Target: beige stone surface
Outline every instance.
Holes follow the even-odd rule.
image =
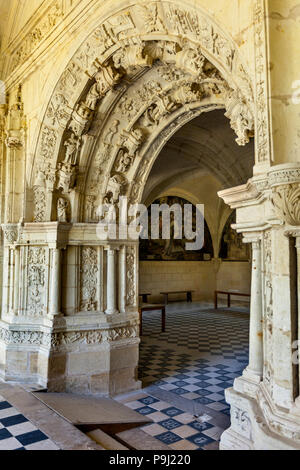
[[[137,309],[139,285],[156,293],[162,288],[195,287],[197,298],[210,300],[215,287],[248,291],[251,276],[250,350],[249,366],[226,394],[231,407],[231,427],[221,438],[221,449],[298,449],[300,444],[299,397],[299,363],[292,364],[294,341],[298,341],[299,311],[300,220],[299,205],[300,166],[299,151],[299,55],[300,41],[299,6],[297,0],[180,0],[146,2],[142,0],[43,0],[0,0],[1,82],[0,125],[0,217],[3,242],[0,251],[1,276],[0,371],[3,379],[37,383],[55,391],[114,394],[136,389],[141,385],[137,379],[138,318]],[[182,265],[181,279],[174,267],[161,263],[158,276],[151,263],[139,266],[137,242],[129,239],[99,240],[97,229],[99,204],[108,201],[115,205],[120,195],[126,195],[132,203],[148,202],[171,193],[205,205],[216,259],[223,228],[231,211],[237,210],[236,229],[252,247],[252,265],[238,264],[213,262]]]

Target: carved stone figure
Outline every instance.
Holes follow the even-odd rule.
[[[134,129],[133,129],[129,132],[125,130],[123,130],[123,132],[121,136],[121,142],[128,151],[129,156],[134,156],[143,141],[143,133],[141,129],[140,128],[136,128]]]
[[[118,173],[126,173],[130,168],[133,162],[133,156],[130,156],[128,152],[126,150],[122,149],[121,148],[118,154],[117,161],[117,162],[115,166],[115,171]]]
[[[113,140],[115,136],[118,132],[119,124],[120,126],[120,121],[118,120],[114,120],[112,123],[111,127],[110,127],[108,132],[106,135],[105,140],[105,144],[110,145],[111,145]]]
[[[114,64],[117,69],[121,67],[126,70],[132,67],[138,67],[136,66],[145,67],[151,67],[153,60],[149,55],[144,52],[144,43],[139,44],[131,44],[126,46],[115,53],[113,58]]]
[[[78,171],[78,167],[75,165],[73,165],[65,163],[59,163],[58,165],[57,178],[57,189],[62,189],[64,193],[68,193],[71,189],[73,189],[75,184],[76,178]]]
[[[176,58],[176,66],[187,71],[193,75],[201,76],[203,71],[204,65],[206,60],[200,50],[188,48],[190,46],[186,46],[183,50],[177,53]]]
[[[68,218],[68,209],[69,205],[68,201],[64,198],[59,198],[57,201],[57,221],[66,223]]]
[[[77,156],[80,145],[80,139],[76,138],[73,132],[71,136],[64,144],[65,148],[66,148],[65,159],[64,157],[63,163],[75,165],[76,164]]]
[[[110,203],[117,203],[120,195],[124,186],[125,186],[126,182],[125,178],[121,175],[115,175],[110,178],[107,188],[107,194],[112,194],[109,198]]]

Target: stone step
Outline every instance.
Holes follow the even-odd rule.
[[[128,447],[127,447],[119,442],[111,436],[107,434],[103,431],[100,429],[96,429],[94,430],[86,433],[89,438],[90,438],[98,444],[102,446],[105,450],[129,450]]]
[[[116,438],[125,445],[132,449],[137,450],[169,450],[170,452],[170,447],[153,437],[146,433],[141,429],[133,429],[127,430],[116,434]]]
[[[51,409],[75,426],[82,427],[92,426],[92,428],[84,430],[87,432],[94,430],[96,426],[107,426],[110,433],[113,433],[134,427],[138,427],[152,422],[149,418],[138,413],[124,405],[112,399],[100,397],[78,395],[67,393],[55,393],[33,392],[33,395]],[[124,428],[120,428],[123,424]]]

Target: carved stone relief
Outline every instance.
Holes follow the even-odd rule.
[[[129,247],[127,248],[126,259],[126,279],[127,277],[126,286],[126,305],[131,307],[135,306],[136,302],[136,279],[135,256],[135,251],[134,247]]]
[[[289,184],[276,186],[273,190],[271,200],[277,214],[279,218],[285,222],[290,225],[300,225],[300,183]]]
[[[29,247],[28,251],[27,268],[27,281],[28,285],[27,294],[27,314],[30,316],[43,316],[45,312],[45,303],[46,275],[46,253],[44,248],[38,247]]]
[[[46,114],[49,123],[54,128],[44,127],[42,132],[39,155],[37,186],[46,187],[48,191],[60,190],[65,194],[75,188],[78,170],[75,166],[80,150],[82,135],[88,132],[103,98],[123,81],[132,88],[127,80],[135,73],[142,76],[145,71],[155,68],[167,80],[171,80],[171,86],[177,86],[176,77],[184,77],[187,81],[175,95],[165,93],[161,80],[146,80],[136,93],[131,91],[126,97],[120,97],[116,103],[119,107],[118,118],[113,119],[102,141],[107,148],[117,144],[116,136],[119,132],[123,140],[118,146],[128,150],[129,157],[133,157],[143,142],[147,140],[147,127],[158,126],[161,120],[187,102],[196,101],[211,95],[221,95],[224,90],[219,84],[225,83],[223,71],[228,75],[235,73],[240,83],[241,96],[235,93],[238,88],[234,80],[230,83],[234,87],[226,104],[227,114],[238,136],[237,141],[240,145],[245,145],[253,133],[254,120],[252,106],[253,95],[245,69],[241,62],[233,44],[222,33],[220,29],[197,11],[165,2],[158,3],[153,2],[148,5],[137,5],[106,20],[89,38],[81,47],[68,66],[58,85]],[[75,92],[79,94],[86,80],[85,69],[93,82],[71,112],[70,98]],[[58,130],[65,126],[68,116],[71,116],[60,148],[65,150],[64,156],[58,160],[56,156],[58,149],[56,142]],[[128,172],[133,163],[123,161],[118,168],[112,170],[120,174]],[[206,57],[205,52],[222,64],[222,76]],[[142,120],[139,121],[141,108],[148,106]],[[46,210],[35,210],[41,220]],[[119,154],[116,150],[106,158],[114,158]],[[145,32],[153,36],[141,39],[141,35]],[[193,79],[196,84],[202,81],[206,82],[197,88],[193,84]],[[137,134],[145,127],[142,138]],[[171,40],[166,39],[166,34],[173,35]],[[158,34],[157,40],[152,40],[154,34]],[[120,112],[125,122],[120,122]],[[164,33],[165,40],[158,36]],[[99,185],[99,180],[94,182],[94,186]],[[247,96],[241,95],[247,89]],[[96,171],[100,176],[100,167]],[[208,78],[214,82],[207,83]]]
[[[264,364],[264,380],[271,396],[273,392],[273,295],[272,272],[272,234],[270,230],[264,233],[264,264],[265,268],[264,273],[264,310],[265,314],[264,327],[264,355],[265,359]]]
[[[80,308],[83,311],[97,311],[97,290],[98,268],[98,262],[97,249],[90,247],[83,247],[81,254],[81,276],[80,295],[81,299]]]

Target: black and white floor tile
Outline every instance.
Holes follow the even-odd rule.
[[[0,395],[0,450],[60,450],[45,434],[38,429],[22,414],[16,409]]]
[[[126,404],[140,413],[146,415],[153,420],[153,424],[145,426],[143,430],[174,449],[181,450],[217,449],[221,434],[230,424],[230,411],[225,399],[224,390],[231,387],[235,378],[241,375],[248,362],[249,313],[246,308],[222,309],[218,310],[203,308],[196,304],[172,304],[167,307],[167,326],[165,334],[160,332],[160,314],[155,312],[145,314],[143,320],[143,336],[140,349],[140,361],[139,374],[144,386],[142,391],[144,395],[135,400],[130,398]]]

